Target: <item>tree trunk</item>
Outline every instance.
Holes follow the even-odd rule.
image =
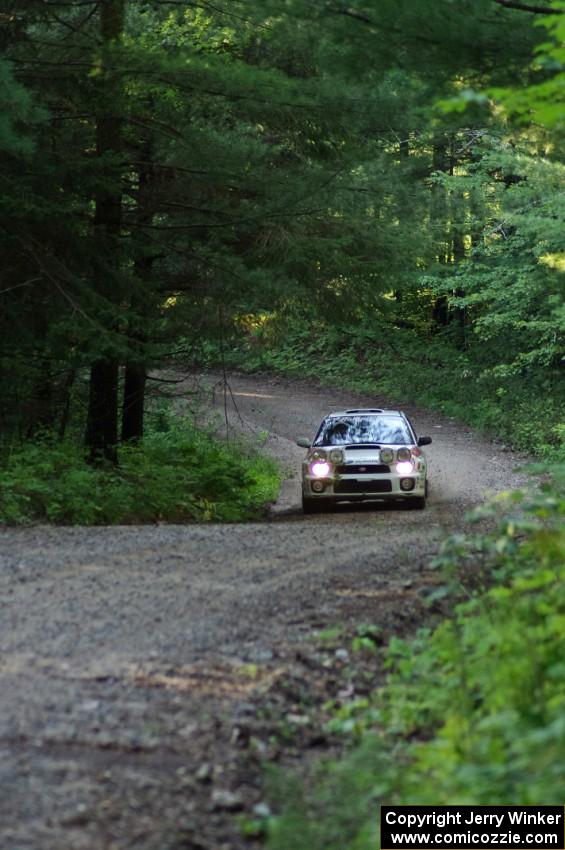
[[[27,425],[27,435],[30,437],[39,430],[52,428],[54,421],[54,386],[50,359],[47,353],[43,352],[38,374],[32,394],[32,407]]]
[[[118,423],[118,382],[119,362],[110,352],[102,352],[102,356],[91,365],[89,402],[86,437],[90,460],[96,462],[103,460],[117,463]],[[97,115],[96,136],[96,156],[103,159],[108,153],[121,151],[121,120],[118,115],[120,107],[120,83],[108,68],[104,50],[121,39],[123,32],[125,8],[125,0],[102,0],[99,7],[100,32],[103,56],[99,82],[102,107]],[[109,258],[109,265],[113,266],[118,263],[118,248],[117,241],[121,226],[122,208],[122,192],[121,181],[117,177],[115,186],[110,190],[100,190],[96,195],[94,225],[100,236],[100,243]],[[113,285],[102,272],[99,276],[98,285],[99,291],[112,301],[117,301]]]
[[[62,412],[58,430],[58,434],[59,440],[63,440],[65,436],[70,416],[71,398],[71,393],[76,377],[76,369],[73,368],[68,371],[63,390],[62,405]]]
[[[455,268],[466,258],[465,239],[465,222],[468,218],[469,210],[467,202],[462,199],[457,203],[451,203],[451,220],[450,224],[452,231],[452,261]],[[455,321],[454,338],[457,346],[463,350],[466,346],[466,311],[464,307],[455,306],[450,312],[450,321]],[[456,147],[456,137],[452,135],[450,145],[450,175],[454,174],[458,163]],[[464,295],[464,291],[460,288],[453,290],[453,296],[461,299]]]
[[[144,410],[147,369],[144,359],[132,359],[126,364],[121,436],[122,441],[139,440],[143,438],[144,428]],[[139,178],[137,202],[137,220],[139,224],[150,224],[153,219],[152,185],[154,177],[153,152],[150,142],[146,140],[142,147],[141,165],[139,169]],[[146,336],[143,325],[148,313],[147,290],[134,291],[131,301],[131,309],[134,316],[134,328],[130,330],[130,342],[143,354],[143,349],[146,342]],[[143,247],[141,255],[136,258],[134,265],[136,278],[144,284],[150,280],[154,257],[143,253]]]
[[[138,440],[143,437],[144,429],[144,411],[145,389],[147,376],[145,364],[130,362],[126,364],[125,375],[121,436],[122,441]]]
[[[466,327],[467,321],[466,312],[466,308],[457,306],[453,308],[454,318],[457,324],[456,336],[458,347],[462,349],[466,349]],[[453,254],[454,264],[458,264],[464,260],[466,255],[464,237],[460,227],[455,229],[453,239]],[[462,298],[465,294],[462,288],[457,288],[453,293],[455,297]]]
[[[98,462],[104,460],[117,464],[118,392],[118,366],[115,360],[111,359],[106,361],[100,360],[92,365],[91,370],[86,441],[91,462]]]
[[[440,264],[446,264],[449,260],[449,245],[447,217],[447,202],[445,189],[440,185],[435,185],[432,190],[432,216],[434,221],[443,223],[445,228],[444,237],[440,243],[437,259]],[[448,147],[446,138],[442,136],[434,141],[432,159],[432,171],[447,173],[449,169]],[[446,328],[449,322],[448,298],[444,295],[436,295],[432,307],[432,322],[435,330],[440,331]]]

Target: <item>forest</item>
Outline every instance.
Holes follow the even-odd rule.
[[[565,0],[0,0],[0,525],[57,524],[100,525],[255,520],[276,496],[282,475],[275,463],[248,446],[227,443],[178,415],[159,390],[168,375],[210,367],[303,376],[323,384],[412,401],[471,426],[536,463],[542,484],[476,508],[481,533],[445,539],[433,565],[445,578],[431,602],[450,616],[431,618],[411,640],[393,639],[383,648],[370,630],[355,638],[362,651],[381,653],[387,684],[371,697],[336,707],[330,732],[342,735],[347,756],[323,767],[305,783],[278,781],[279,814],[245,827],[275,850],[365,850],[376,846],[375,801],[562,804],[565,790],[564,658],[565,268]]]
[[[534,5],[504,0],[365,2],[185,2],[4,0],[0,16],[2,203],[1,456],[22,458],[39,437],[71,453],[65,464],[115,465],[142,438],[152,372],[172,362],[211,363],[226,357],[241,367],[308,371],[432,403],[494,433],[518,448],[546,457],[563,455],[563,122],[563,4]]]

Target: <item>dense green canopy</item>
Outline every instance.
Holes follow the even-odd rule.
[[[119,403],[123,404],[121,440],[142,437],[146,372],[178,350],[201,350],[204,343],[269,322],[329,327],[375,342],[400,330],[423,350],[440,339],[490,393],[514,393],[516,385],[556,387],[563,350],[563,70],[563,2],[552,6],[495,0],[398,0],[312,3],[301,0],[239,0],[228,3],[116,0],[5,0],[0,6],[0,109],[2,299],[0,388],[4,402],[0,427],[6,435],[29,434],[46,426],[64,434],[70,421],[85,432],[91,456],[116,459]]]

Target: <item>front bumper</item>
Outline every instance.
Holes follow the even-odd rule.
[[[426,473],[415,471],[411,474],[403,475],[393,472],[386,474],[368,474],[338,475],[325,478],[318,478],[305,471],[303,475],[303,495],[309,499],[340,501],[391,500],[417,498],[425,497],[426,490]],[[410,491],[402,488],[401,481],[413,480],[414,486]],[[324,485],[321,492],[312,488],[314,482]]]

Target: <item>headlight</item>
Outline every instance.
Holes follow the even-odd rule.
[[[385,448],[380,451],[380,459],[383,464],[389,464],[393,462],[394,458],[394,454],[393,450],[389,448]]]
[[[411,461],[411,453],[410,449],[406,448],[400,448],[397,453],[397,457],[398,461]]]
[[[405,475],[409,474],[413,472],[413,464],[408,461],[403,461],[396,464],[396,470],[399,475]]]
[[[340,449],[332,449],[330,453],[329,457],[332,463],[339,464],[343,463],[344,459],[344,452]]]
[[[323,449],[313,449],[310,454],[310,459],[313,461],[327,461],[327,452]]]
[[[310,471],[313,476],[317,478],[325,478],[329,476],[331,469],[330,465],[326,462],[322,461],[316,461],[310,465]]]

